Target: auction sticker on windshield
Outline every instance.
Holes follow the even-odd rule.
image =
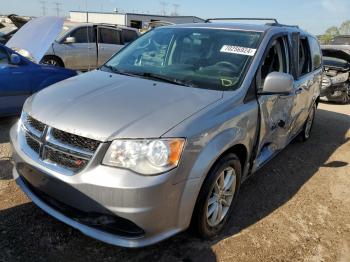
[[[221,48],[220,52],[236,54],[251,56],[254,56],[256,52],[256,49],[249,48],[237,46],[225,45]]]

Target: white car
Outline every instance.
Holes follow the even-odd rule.
[[[111,56],[117,52],[127,44],[138,38],[139,34],[138,30],[133,28],[103,24],[99,24],[85,23],[87,24],[66,23],[63,27],[61,34],[52,45],[41,62],[47,64],[79,70],[85,71],[94,69],[104,64]]]

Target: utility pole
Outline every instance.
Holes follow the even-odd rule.
[[[47,10],[47,0],[40,0],[39,2],[41,5],[42,12],[42,16],[46,16]]]
[[[166,10],[166,6],[167,7],[169,3],[167,2],[162,1],[160,2],[161,8],[161,15],[165,16],[167,14]]]
[[[62,3],[58,2],[54,2],[53,4],[55,5],[54,9],[56,12],[57,17],[61,16],[60,15],[60,11],[62,11],[62,9],[60,8],[62,5]]]
[[[173,4],[173,7],[174,9],[171,15],[176,16],[178,16],[179,15],[178,10],[180,6],[179,4]]]

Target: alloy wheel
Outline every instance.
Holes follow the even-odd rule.
[[[209,226],[214,227],[218,225],[224,219],[227,214],[232,202],[236,189],[236,184],[237,176],[235,171],[232,167],[228,167],[222,171],[218,177],[207,201],[207,210],[206,215]]]

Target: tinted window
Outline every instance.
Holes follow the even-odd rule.
[[[138,35],[135,31],[131,30],[123,29],[122,30],[123,39],[124,43],[129,43],[133,42],[137,37],[138,39]]]
[[[0,47],[0,69],[3,66],[8,64],[9,62],[9,57],[7,51],[6,52],[5,48]]]
[[[71,37],[75,37],[76,43],[89,43],[97,41],[95,39],[94,29],[91,27],[82,27],[77,29],[70,34]]]
[[[322,64],[322,59],[321,50],[318,41],[314,38],[309,38],[310,48],[312,60],[312,66],[313,70],[320,68]]]
[[[118,30],[106,28],[101,28],[99,29],[100,33],[100,43],[110,44],[119,45],[121,44],[120,33],[120,31]]]
[[[311,64],[312,66],[311,59],[310,50],[308,42],[306,39],[300,39],[299,48],[299,76],[302,76],[311,72]]]
[[[239,88],[241,81],[244,79],[246,71],[256,52],[261,34],[260,32],[241,31],[229,30],[196,29],[192,28],[159,28],[151,31],[137,39],[114,56],[106,65],[110,68],[136,75],[147,75],[154,74],[173,81],[200,88],[222,90],[234,90]]]

